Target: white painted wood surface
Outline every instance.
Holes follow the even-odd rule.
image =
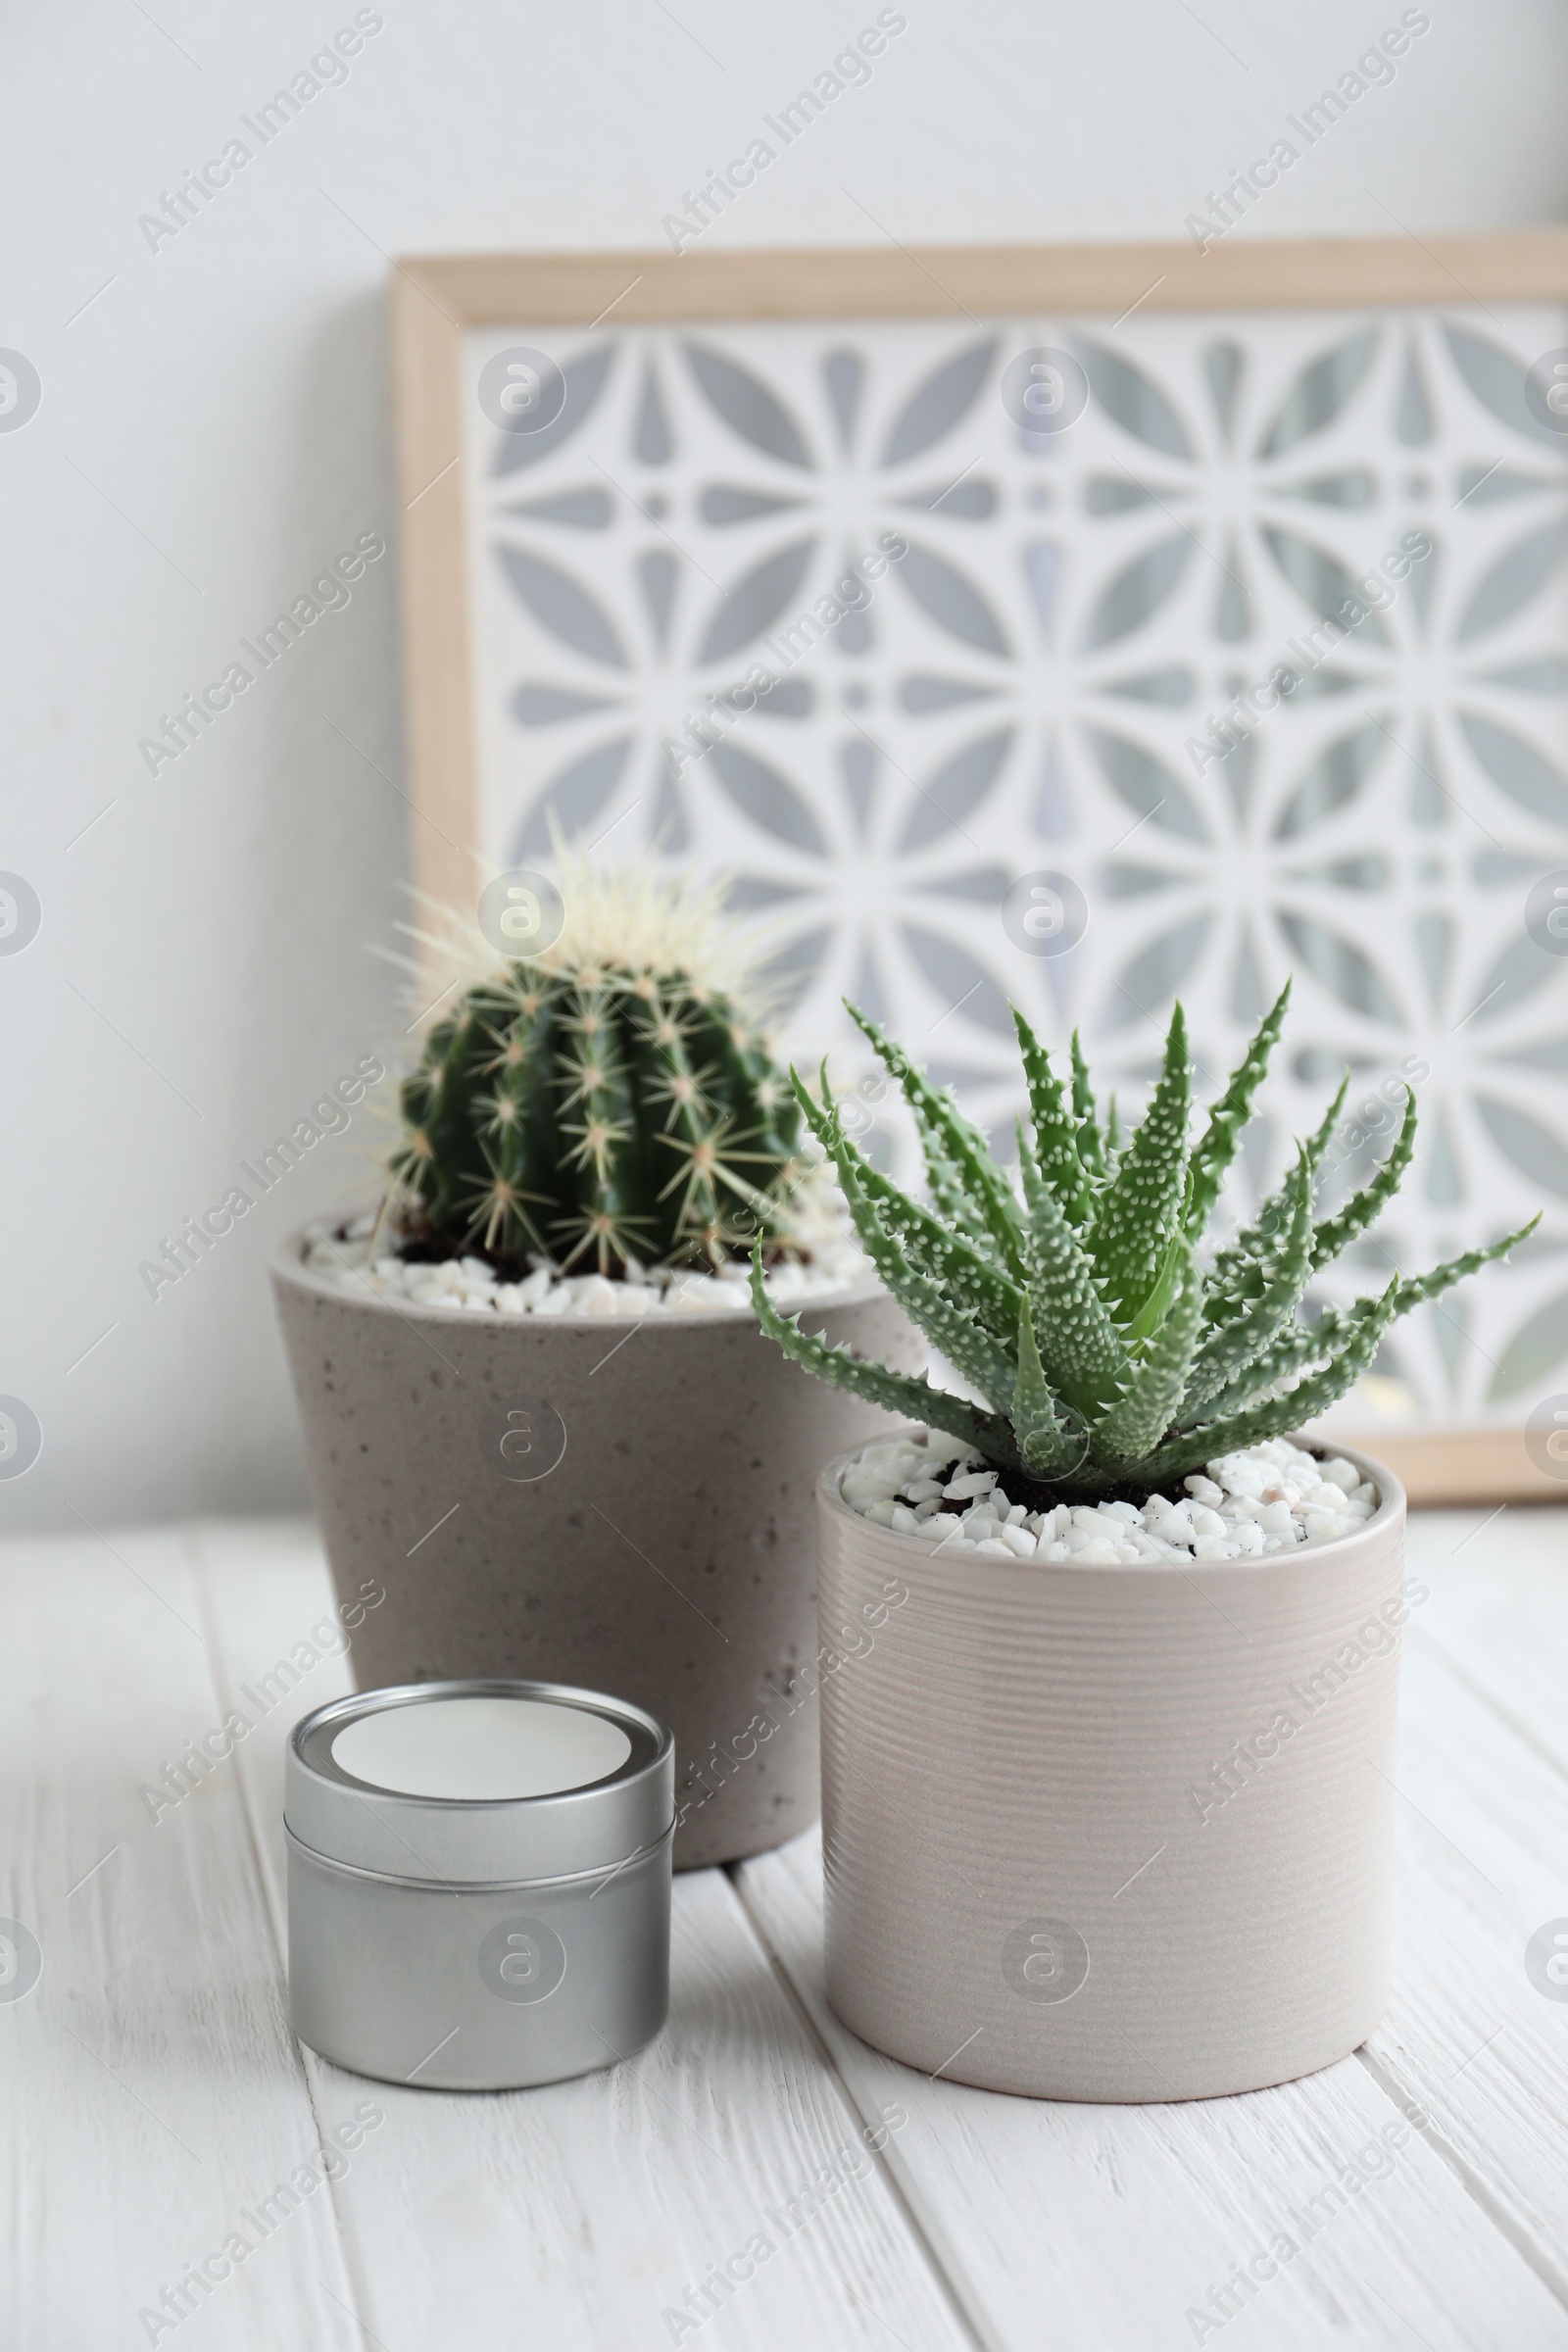
[[[1406,1642],[1396,1985],[1388,2021],[1363,2053],[1312,2081],[1244,2099],[1145,2109],[1069,2107],[1007,2099],[909,2074],[846,2034],[821,2000],[815,1839],[745,1867],[677,1881],[671,2024],[651,2050],[597,2077],[533,2092],[477,2097],[369,2085],[300,2051],[286,2029],[280,1752],[293,1718],[349,1686],[352,1661],[323,1653],[332,1603],[314,1530],[283,1521],[9,1544],[0,1553],[0,1915],[30,1927],[44,1954],[37,1987],[1,2008],[0,2347],[17,2352],[104,2352],[153,2341],[219,2347],[603,2349],[693,2342],[740,2352],[845,2346],[1172,2348],[1201,2340],[1276,2352],[1568,2348],[1568,2007],[1536,1991],[1523,1967],[1529,1935],[1568,1910],[1568,1510],[1418,1516],[1410,1564],[1431,1586]],[[302,1639],[323,1654],[235,1751],[154,1824],[137,1792]],[[340,2180],[304,2198],[265,2238],[241,2218],[367,2098],[381,2112]],[[700,2328],[678,2326],[686,2291],[760,2228],[777,2250]],[[174,2325],[142,2316],[239,2228],[256,2248]],[[1211,2290],[1285,2230],[1301,2250],[1218,2327],[1202,2324]],[[772,2215],[825,2164],[846,2177],[817,2219],[785,2239]],[[1389,2126],[1408,2134],[1357,2189],[1345,2170]]]
[[[6,2250],[0,2264],[0,2343],[51,2352],[94,2352],[151,2340],[137,2317],[191,2266],[217,2257],[241,2215],[316,2147],[318,2125],[286,2017],[276,1947],[235,1778],[219,1774],[153,1823],[137,1793],[182,1746],[220,1722],[190,1548],[175,1535],[119,1535],[102,1544],[86,1531],[76,1540],[8,1544],[0,1552],[0,1914],[29,1928],[42,1950],[42,1975],[28,1996],[0,2006]],[[296,2342],[336,2352],[359,2343],[343,2238],[322,2186],[225,2278],[186,2291],[199,2308],[156,2339],[257,2352]],[[340,2078],[322,2114],[335,2122],[365,2093]]]

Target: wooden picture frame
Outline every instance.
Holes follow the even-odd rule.
[[[412,865],[418,887],[453,904],[472,900],[480,840],[474,648],[464,453],[465,341],[472,330],[514,327],[615,330],[655,324],[791,320],[1083,318],[1117,326],[1132,315],[1346,310],[1472,309],[1501,302],[1568,305],[1568,228],[1546,227],[1465,236],[1215,242],[1201,254],[1192,245],[1090,245],[687,253],[484,254],[408,257],[393,265],[392,321]],[[1432,1504],[1563,1499],[1563,1487],[1531,1459],[1521,1428],[1490,1426],[1401,1432],[1388,1426],[1360,1439],[1403,1477],[1414,1499]]]

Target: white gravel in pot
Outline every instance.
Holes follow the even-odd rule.
[[[303,1255],[304,1266],[362,1298],[369,1291],[393,1303],[510,1315],[637,1318],[646,1315],[732,1312],[749,1309],[749,1263],[738,1260],[712,1272],[692,1268],[629,1268],[625,1279],[611,1280],[594,1273],[567,1274],[541,1259],[521,1282],[507,1283],[479,1256],[467,1255],[432,1262],[398,1255],[396,1235],[383,1230],[371,1249],[374,1219],[366,1215],[346,1227],[323,1227],[308,1236]],[[854,1241],[831,1229],[813,1234],[808,1257],[779,1261],[763,1275],[768,1294],[785,1311],[860,1287],[870,1276],[870,1266]]]
[[[1347,1459],[1310,1454],[1281,1438],[1216,1458],[1182,1482],[1185,1495],[1177,1502],[1156,1494],[1141,1506],[1122,1500],[1030,1511],[1007,1502],[996,1470],[957,1441],[936,1430],[889,1441],[868,1446],[842,1475],[843,1500],[869,1520],[923,1540],[935,1550],[1009,1555],[1025,1560],[1109,1566],[1159,1561],[1224,1560],[1271,1554],[1334,1541],[1356,1531],[1378,1508],[1378,1491]]]

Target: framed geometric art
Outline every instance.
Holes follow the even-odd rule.
[[[1250,1129],[1234,1206],[1245,1214],[1351,1069],[1330,1182],[1348,1189],[1388,1147],[1409,1085],[1419,1107],[1417,1157],[1396,1203],[1328,1298],[1546,1213],[1510,1263],[1410,1317],[1338,1414],[1430,1501],[1557,1495],[1568,1446],[1568,231],[1480,237],[1238,245],[420,258],[398,264],[394,300],[414,869],[426,891],[467,905],[497,869],[549,866],[554,827],[614,861],[647,857],[728,876],[732,905],[760,925],[788,1044],[800,1058],[829,1051],[851,1091],[866,1065],[839,1000],[877,1011],[980,1123],[1005,1135],[1019,1105],[1008,999],[1059,1042],[1073,1026],[1137,1105],[1178,993],[1203,1068],[1223,1074],[1289,970],[1296,990],[1266,1119]],[[906,1142],[870,1087],[857,1098],[870,1149],[897,1159]]]

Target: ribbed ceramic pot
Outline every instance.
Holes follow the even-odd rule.
[[[1297,2079],[1357,2048],[1383,2017],[1388,1986],[1399,1629],[1424,1589],[1403,1586],[1404,1491],[1381,1465],[1336,1446],[1379,1489],[1380,1507],[1355,1535],[1288,1554],[1172,1567],[1041,1565],[988,1554],[936,1558],[923,1541],[868,1522],[840,1497],[841,1460],[818,1485],[821,1635],[840,1659],[821,1687],[827,1990],[833,2009],[861,2038],[909,2065],[982,2087],[1067,2100],[1152,2102],[1234,2093]]]
[[[313,1485],[334,1581],[357,1625],[349,1653],[360,1688],[474,1677],[554,1681],[611,1692],[666,1722],[676,1739],[677,1869],[721,1862],[767,1849],[808,1828],[818,1814],[814,1487],[824,1460],[895,1428],[891,1417],[812,1379],[762,1336],[750,1309],[620,1319],[516,1316],[389,1302],[305,1268],[299,1233],[273,1253],[272,1285],[304,1425]],[[873,1286],[806,1312],[806,1327],[903,1369],[921,1368],[925,1347],[884,1292]],[[385,1600],[367,1610],[360,1595],[367,1579],[384,1587]]]

